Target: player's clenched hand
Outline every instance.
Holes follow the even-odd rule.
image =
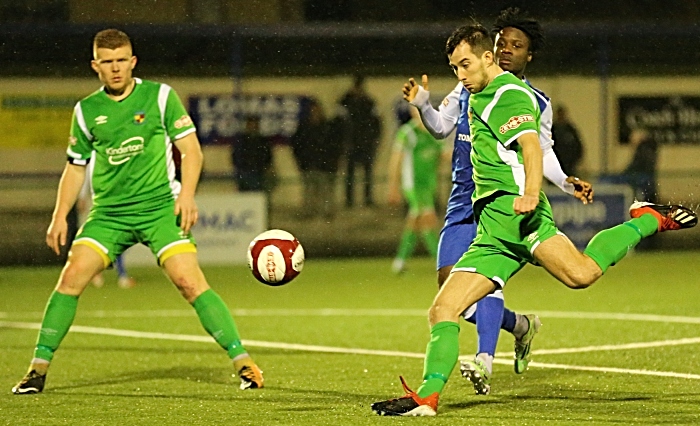
[[[61,248],[66,244],[68,226],[67,222],[65,218],[59,219],[54,217],[51,222],[46,235],[46,244],[59,256]]]
[[[539,197],[531,195],[522,195],[522,196],[515,198],[513,207],[516,214],[525,214],[534,211],[536,207],[539,202]]]
[[[188,196],[181,194],[179,195],[175,203],[175,216],[180,215],[180,226],[184,234],[187,234],[197,221],[198,219],[198,209],[193,196]]]
[[[594,192],[590,183],[573,176],[569,176],[566,180],[567,183],[573,184],[574,188],[574,196],[580,200],[585,204],[592,203],[593,201]]]
[[[418,92],[419,87],[414,79],[410,78],[408,82],[403,87],[403,99],[411,103],[415,98]],[[429,91],[428,84],[428,75],[422,75],[422,85],[424,90]]]

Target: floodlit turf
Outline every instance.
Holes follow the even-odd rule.
[[[205,274],[233,311],[243,338],[266,375],[266,389],[241,391],[224,352],[204,332],[192,310],[156,268],[131,268],[139,286],[131,290],[117,289],[113,272],[108,272],[105,288],[89,288],[81,298],[74,331],[67,336],[53,363],[43,395],[12,396],[9,389],[21,378],[31,357],[37,330],[21,328],[37,323],[60,270],[53,268],[0,268],[0,340],[0,424],[22,425],[183,424],[277,425],[478,424],[700,424],[700,302],[699,253],[632,254],[587,291],[569,290],[538,268],[527,266],[505,289],[506,305],[519,311],[540,313],[544,324],[533,345],[535,365],[522,377],[512,373],[512,336],[502,332],[490,396],[477,396],[455,369],[441,400],[437,419],[394,419],[377,417],[368,409],[371,402],[401,395],[400,374],[415,388],[419,384],[428,329],[425,314],[436,289],[432,260],[411,260],[408,273],[398,277],[390,273],[390,260],[309,260],[298,280],[277,289],[255,282],[246,267],[205,267]],[[474,353],[476,340],[473,325],[462,322],[462,354]],[[132,332],[122,336],[109,336],[117,330]],[[303,345],[293,350],[284,344]]]

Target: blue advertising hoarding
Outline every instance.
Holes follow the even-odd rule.
[[[206,95],[189,97],[189,113],[197,128],[197,134],[202,145],[217,145],[229,144],[244,131],[246,119],[251,116],[257,116],[260,120],[260,135],[274,139],[287,139],[295,133],[300,119],[306,115],[311,98],[299,95],[247,94]]]

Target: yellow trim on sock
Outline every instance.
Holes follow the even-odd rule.
[[[182,244],[177,244],[163,252],[159,259],[159,264],[161,265],[169,258],[175,255],[185,253],[196,253],[197,251],[196,246],[192,243],[184,243]]]
[[[107,254],[102,251],[100,247],[94,243],[88,240],[84,239],[74,241],[73,245],[78,245],[80,244],[85,245],[91,248],[98,253],[101,257],[103,261],[105,269],[111,264],[111,260]]]

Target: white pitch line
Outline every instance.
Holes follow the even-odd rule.
[[[232,315],[237,316],[268,316],[291,317],[313,316],[382,317],[427,317],[427,309],[344,309],[322,308],[320,309],[232,309]],[[533,311],[542,318],[609,320],[673,323],[700,324],[700,317],[688,316],[600,312],[544,311]],[[80,311],[78,315],[82,317],[101,318],[136,318],[159,317],[187,317],[196,315],[193,309],[189,309],[183,310],[113,310]],[[27,318],[42,318],[43,312],[0,312],[0,318],[18,317]]]
[[[423,359],[425,354],[408,352],[335,347],[249,340],[243,340],[242,343],[246,346],[313,352],[402,357]],[[127,337],[166,340],[213,343],[212,337],[206,336],[147,332],[97,327],[78,326],[73,325],[70,332]],[[700,375],[696,374],[633,369],[625,369],[608,367],[583,366],[558,364],[531,362],[529,366],[540,368],[584,371],[605,372],[638,375],[656,376],[700,380]],[[31,329],[40,329],[41,323],[11,322],[0,321],[0,328]],[[493,363],[508,365],[512,365],[512,360],[495,359]],[[671,341],[675,344],[691,344],[700,339],[680,339],[694,342],[677,343],[681,340]],[[661,346],[658,342],[650,342],[654,347]],[[644,343],[640,343],[638,347],[643,347]],[[610,344],[605,347],[615,347]]]

